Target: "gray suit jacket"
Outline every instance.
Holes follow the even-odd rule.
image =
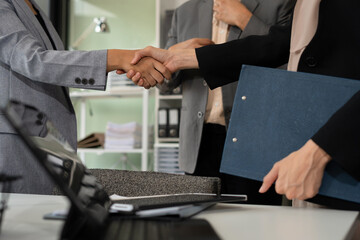
[[[9,99],[20,101],[34,106],[45,113],[72,146],[76,149],[77,135],[75,114],[68,93],[68,87],[95,89],[104,90],[106,85],[106,63],[107,51],[65,51],[62,43],[52,24],[46,16],[33,1],[34,6],[39,10],[58,51],[54,51],[50,40],[38,21],[27,5],[24,0],[0,0],[0,106],[4,107]],[[22,144],[5,121],[4,117],[0,113],[0,171],[23,176],[23,180],[18,183],[13,189],[17,192],[42,193],[49,193],[50,186],[47,179],[38,172],[43,170],[32,165],[33,161],[28,159],[30,155],[26,150],[22,151],[18,149]]]
[[[208,86],[198,70],[185,70],[174,74],[173,79],[160,86],[160,91],[168,91],[182,84],[182,90],[183,94],[180,125],[180,168],[186,172],[193,173],[196,165],[201,138],[208,93]],[[175,10],[170,31],[169,30],[167,47],[192,38],[207,38],[211,39],[212,33],[212,14],[213,0],[190,0]],[[292,11],[296,1],[292,0],[242,0],[241,2],[254,14],[244,31],[235,26],[231,26],[229,34],[228,41],[246,37],[252,35],[262,35],[267,34],[270,27],[275,24],[287,24],[290,20]],[[228,125],[230,117],[237,84],[236,82],[222,87],[223,102],[226,123]]]

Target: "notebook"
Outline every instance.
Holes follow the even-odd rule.
[[[126,239],[122,234],[129,234],[129,240],[135,235],[128,231],[133,228],[132,224],[140,224],[143,230],[150,229],[156,234],[160,233],[167,239],[171,237],[178,239],[175,235],[184,236],[184,231],[181,235],[177,230],[182,229],[190,234],[186,237],[190,239],[195,236],[205,239],[218,239],[217,235],[205,220],[191,219],[185,221],[162,221],[135,219],[140,217],[159,216],[159,213],[147,214],[159,210],[163,215],[174,214],[174,208],[178,207],[189,212],[186,217],[198,212],[208,207],[213,203],[217,202],[240,201],[246,200],[246,196],[220,196],[201,194],[180,194],[173,196],[160,196],[143,199],[133,202],[128,200],[112,203],[103,188],[84,166],[66,141],[53,126],[46,116],[33,107],[16,102],[9,102],[8,106],[3,110],[10,123],[29,148],[35,157],[46,170],[63,193],[69,198],[71,205],[62,233],[62,239],[83,239],[99,235],[98,239],[118,239],[119,233],[122,239]],[[43,115],[43,127],[39,127],[38,117],[39,113]],[[30,130],[33,135],[35,131],[39,137],[29,137]],[[154,229],[160,226],[164,226],[162,230]],[[154,239],[160,239],[161,236],[156,235]],[[145,230],[144,237],[150,234]],[[201,231],[200,236],[194,233]],[[150,223],[152,227],[146,226]],[[141,215],[137,213],[146,213]],[[124,228],[125,224],[129,226]]]
[[[239,80],[227,136],[222,157],[221,172],[261,181],[266,174],[271,170],[273,164],[304,145],[328,119],[360,89],[360,80],[355,80],[314,74],[251,66],[243,66]],[[352,203],[360,204],[360,182],[353,178],[334,162],[330,162],[327,166],[319,193],[314,202],[330,205],[330,201],[335,203],[336,199],[348,201],[348,206]],[[354,205],[350,208],[360,208]]]

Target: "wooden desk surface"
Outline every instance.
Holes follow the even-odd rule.
[[[320,239],[331,240],[348,239],[351,232],[359,215],[359,212],[351,211],[342,211],[323,209],[300,209],[288,207],[264,206],[255,205],[219,204],[194,217],[207,219],[221,238],[225,240],[236,239],[273,239],[280,240],[284,239],[301,240]],[[12,240],[13,239],[19,240],[23,239],[30,240],[51,240],[59,239],[59,235],[62,227],[63,221],[47,220],[43,220],[43,215],[50,212],[67,208],[69,204],[65,197],[61,196],[28,195],[18,194],[11,194],[9,201],[9,208],[6,210],[1,229],[0,239]]]

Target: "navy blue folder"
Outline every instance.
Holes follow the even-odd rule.
[[[356,80],[304,73],[250,66],[243,66],[240,76],[224,150],[220,172],[262,181],[263,177],[269,172],[273,164],[304,145],[323,124],[360,89],[360,81]],[[349,175],[334,162],[329,162],[318,194],[350,201],[360,203],[360,183]]]

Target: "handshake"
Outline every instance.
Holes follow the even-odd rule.
[[[107,71],[116,70],[117,74],[127,73],[127,77],[133,81],[137,85],[147,89],[163,83],[164,79],[171,80],[171,74],[179,70],[186,69],[194,69],[198,68],[198,63],[195,52],[195,48],[204,46],[214,44],[210,39],[195,38],[174,45],[167,50],[153,47],[150,46],[139,50],[108,50],[108,66]]]

